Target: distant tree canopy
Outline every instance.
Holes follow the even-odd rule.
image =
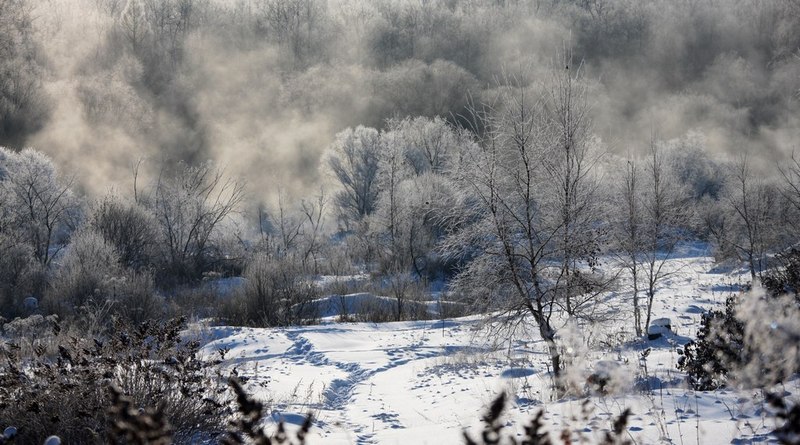
[[[47,116],[48,103],[42,90],[42,80],[43,70],[39,43],[36,38],[31,7],[26,0],[1,0],[0,5],[0,146],[19,146],[27,136],[41,128]]]
[[[18,150],[32,142],[59,161],[87,169],[89,164],[76,159],[79,152],[110,168],[94,168],[91,184],[80,175],[78,182],[96,192],[118,175],[132,153],[194,162],[240,160],[234,172],[261,186],[275,185],[254,172],[291,170],[313,189],[320,184],[315,167],[325,163],[321,152],[341,129],[362,125],[382,129],[388,119],[435,116],[466,127],[469,104],[492,96],[502,71],[514,75],[531,65],[534,77],[544,80],[549,63],[567,47],[586,66],[598,88],[598,106],[591,110],[599,137],[616,142],[611,149],[620,150],[646,142],[648,123],[660,122],[666,139],[680,137],[693,128],[725,135],[715,141],[716,149],[734,151],[749,143],[775,154],[794,129],[800,88],[800,9],[793,0],[736,0],[723,7],[715,2],[695,1],[682,5],[654,0],[566,0],[393,2],[389,1],[257,0],[250,3],[189,0],[72,0],[75,14],[65,14],[36,0],[2,0],[0,7],[0,143]],[[299,117],[308,125],[301,136],[291,130]],[[236,141],[237,150],[226,148],[227,141]],[[281,156],[261,157],[264,149]]]

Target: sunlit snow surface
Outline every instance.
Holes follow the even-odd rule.
[[[616,362],[619,387],[616,395],[568,398],[553,401],[544,346],[535,333],[518,332],[511,342],[507,333],[493,331],[480,317],[395,323],[335,323],[283,329],[258,329],[225,327],[201,328],[207,356],[216,356],[218,348],[229,348],[224,367],[247,379],[246,388],[271,406],[266,423],[273,424],[281,418],[291,426],[301,424],[304,414],[311,411],[316,419],[310,443],[340,444],[363,443],[408,444],[441,444],[462,443],[464,429],[477,437],[481,416],[492,399],[503,389],[514,396],[506,416],[510,429],[520,434],[523,423],[541,408],[555,440],[568,427],[575,440],[582,436],[590,442],[599,441],[615,417],[628,406],[634,411],[627,428],[635,443],[663,443],[692,444],[772,442],[768,434],[776,425],[769,411],[760,401],[758,389],[729,389],[712,392],[695,392],[686,388],[683,374],[676,370],[677,349],[697,333],[701,312],[722,302],[747,279],[741,271],[716,267],[702,247],[685,248],[679,258],[669,261],[670,276],[665,278],[658,292],[654,318],[670,317],[674,334],[651,342],[633,339],[626,278],[622,278],[617,291],[609,294],[608,320],[600,325],[565,326],[560,330],[576,368],[595,369]],[[797,379],[780,388],[795,396],[800,394]],[[572,380],[580,387],[589,371],[572,371]],[[652,348],[646,359],[648,380],[640,352]]]

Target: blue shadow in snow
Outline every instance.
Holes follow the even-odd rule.
[[[501,374],[501,378],[521,378],[531,376],[536,372],[530,368],[510,368],[505,370]]]
[[[726,293],[737,293],[744,290],[744,286],[736,284],[727,284],[723,285],[717,285],[711,286],[709,290],[713,292]]]
[[[306,416],[301,414],[293,413],[282,413],[274,412],[272,415],[273,419],[277,422],[283,421],[284,423],[289,424],[300,426],[305,422]]]

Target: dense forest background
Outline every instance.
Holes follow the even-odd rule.
[[[431,0],[409,1],[311,0],[3,0],[0,12],[0,145],[20,149],[29,145],[52,156],[62,170],[76,176],[78,186],[96,196],[112,187],[130,190],[133,166],[141,159],[195,164],[212,159],[249,184],[249,201],[276,203],[279,188],[297,199],[328,183],[321,155],[336,133],[349,126],[384,127],[388,118],[435,115],[461,125],[468,101],[479,103],[510,78],[520,76],[537,83],[568,52],[591,83],[593,130],[614,153],[642,152],[655,132],[661,140],[683,137],[693,129],[705,135],[704,149],[713,154],[752,153],[769,163],[790,153],[797,137],[800,28],[800,4],[791,0],[670,1],[656,0]]]

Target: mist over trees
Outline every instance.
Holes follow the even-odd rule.
[[[660,1],[605,0],[601,1],[532,0],[511,2],[459,1],[258,0],[250,2],[221,2],[213,0],[172,0],[168,1],[6,0],[1,7],[0,144],[17,149],[34,145],[77,176],[80,186],[100,196],[108,186],[122,187],[132,165],[142,157],[196,163],[214,160],[261,191],[252,200],[274,203],[278,184],[296,197],[310,193],[329,180],[318,168],[326,163],[323,152],[341,129],[362,125],[382,130],[389,118],[439,117],[463,127],[470,97],[477,102],[492,96],[498,75],[531,66],[535,77],[543,77],[565,45],[584,66],[589,81],[598,85],[593,94],[594,131],[616,154],[643,146],[655,121],[663,139],[679,138],[694,129],[708,135],[707,148],[716,153],[738,153],[749,146],[771,160],[786,155],[797,132],[796,107],[800,10],[793,1],[731,0],[724,8],[702,0],[679,5]]]
[[[217,1],[213,0],[0,0],[0,241],[0,316],[14,317],[40,311],[78,319],[89,312],[97,320],[112,315],[137,322],[179,314],[213,318],[221,323],[278,326],[317,321],[320,297],[339,296],[341,318],[380,321],[480,312],[498,314],[510,329],[531,321],[545,342],[554,377],[565,368],[558,338],[564,319],[599,322],[611,316],[603,296],[623,291],[635,335],[646,335],[666,272],[664,267],[687,242],[706,243],[720,264],[746,267],[753,283],[793,269],[800,203],[800,165],[791,153],[800,131],[800,8],[795,1],[730,0],[724,7],[713,1],[615,0],[440,1],[290,0]],[[389,306],[353,314],[345,297],[357,292],[386,296]],[[623,273],[632,289],[617,288]]]

